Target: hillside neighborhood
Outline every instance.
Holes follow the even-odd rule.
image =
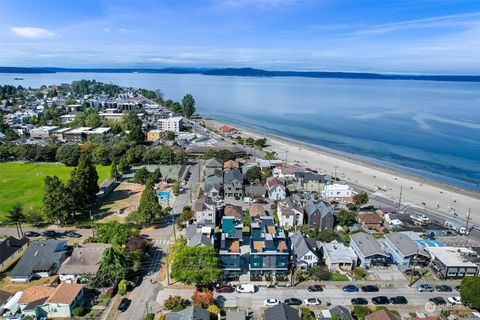
[[[135,319],[208,320],[213,319],[316,320],[480,319],[480,240],[477,226],[443,219],[402,202],[401,194],[392,204],[378,198],[377,190],[367,189],[320,168],[309,168],[270,148],[268,138],[255,138],[246,130],[203,117],[197,112],[194,98],[189,93],[179,102],[165,99],[161,92],[83,80],[35,89],[10,86],[0,86],[0,180],[2,191],[0,212],[0,317],[7,319]],[[27,190],[10,190],[23,187],[19,181],[8,181],[1,175],[35,163],[26,181],[41,175],[40,183]],[[42,175],[46,168],[57,170],[57,174]]]

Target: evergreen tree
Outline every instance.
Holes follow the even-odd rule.
[[[182,102],[182,110],[185,117],[190,118],[195,112],[196,111],[195,106],[195,101],[192,95],[191,94],[187,94],[183,97]]]
[[[82,153],[81,157],[80,157],[78,166],[75,172],[75,175],[72,175],[72,179],[77,181],[80,185],[83,190],[85,198],[85,203],[89,204],[93,203],[96,199],[96,195],[99,191],[98,182],[98,174],[94,165],[93,166],[92,157],[90,153]]]
[[[64,185],[57,176],[47,176],[45,179],[44,188],[43,211],[47,217],[51,221],[56,221],[65,222],[68,212],[70,197]]]
[[[17,233],[19,238],[23,237],[23,232],[21,224],[24,222],[25,218],[23,211],[23,206],[19,203],[15,203],[12,208],[9,212],[8,220],[13,223],[15,223],[17,229]]]
[[[144,223],[153,223],[154,219],[162,214],[162,210],[160,205],[158,201],[158,198],[155,192],[153,180],[149,178],[146,183],[144,191],[142,193],[140,203],[137,212],[139,222]]]
[[[121,176],[117,168],[117,164],[115,160],[114,160],[111,167],[110,177],[114,179],[119,179]]]
[[[126,173],[131,168],[130,164],[128,160],[128,157],[124,155],[124,156],[121,157],[119,162],[118,169],[121,173]]]

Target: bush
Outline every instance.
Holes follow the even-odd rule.
[[[358,267],[354,269],[354,278],[358,280],[358,279],[362,279],[366,277],[368,274],[367,270],[366,270],[362,268]]]
[[[184,304],[184,300],[182,297],[178,296],[169,296],[164,302],[164,307],[166,310],[170,310],[174,312],[177,312],[182,310],[185,308]]]
[[[302,307],[300,308],[301,318],[303,320],[315,320],[315,316],[314,316],[309,308]]]
[[[84,307],[78,306],[80,307],[75,307],[72,311],[72,315],[76,317],[79,317],[83,315],[85,310]]]
[[[152,313],[148,313],[144,318],[144,320],[154,320],[154,314]]]
[[[128,284],[127,280],[123,279],[119,282],[118,287],[118,293],[121,295],[125,295],[127,291],[127,284]]]
[[[480,291],[480,276],[469,276],[471,277],[466,277],[462,280],[461,285],[460,295],[463,303],[467,306],[476,309],[480,309],[480,295],[478,294]]]
[[[359,320],[364,320],[366,315],[372,313],[371,309],[367,307],[358,305],[355,305],[353,308],[353,313],[355,317]]]
[[[210,305],[207,310],[211,313],[217,315],[219,315],[221,310],[220,309],[219,307],[213,304],[214,305]]]

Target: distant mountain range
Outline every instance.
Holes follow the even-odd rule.
[[[480,82],[480,76],[470,75],[432,75],[398,74],[365,73],[347,72],[302,71],[269,71],[260,69],[248,68],[165,68],[158,69],[146,68],[66,68],[44,67],[0,67],[0,73],[17,73],[28,74],[51,73],[67,72],[76,73],[84,72],[99,73],[152,73],[175,74],[198,74],[214,76],[234,76],[257,77],[298,77],[321,78],[361,79],[410,80],[441,81],[472,82]]]

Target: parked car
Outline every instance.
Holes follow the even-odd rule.
[[[367,286],[362,286],[361,288],[362,292],[378,292],[379,290],[379,288],[377,286],[373,285],[365,285]]]
[[[131,300],[127,298],[123,298],[120,303],[118,307],[118,311],[121,312],[123,312],[127,310],[131,303]]]
[[[460,285],[456,285],[458,286],[455,286],[455,290],[459,292],[460,292]]]
[[[453,297],[448,297],[447,300],[450,304],[455,305],[460,305],[462,304],[461,297],[457,296],[451,296]]]
[[[309,292],[322,292],[323,290],[322,286],[320,285],[311,285],[313,286],[309,286],[308,289]]]
[[[135,288],[140,282],[141,278],[140,276],[136,276],[132,278],[128,283],[128,284],[131,288]]]
[[[433,286],[431,284],[425,283],[424,284],[420,284],[416,286],[417,291],[422,292],[433,292],[434,290]]]
[[[359,290],[357,286],[353,285],[347,285],[343,287],[343,291],[346,292],[358,292]]]
[[[288,305],[295,305],[297,306],[302,304],[302,300],[301,300],[297,298],[291,298],[284,300],[284,303]]]
[[[452,288],[450,286],[446,285],[439,285],[435,287],[435,290],[438,292],[452,292]]]
[[[368,304],[368,300],[364,298],[355,298],[351,299],[352,306],[353,305],[366,305]]]
[[[42,236],[49,238],[54,238],[58,237],[58,235],[56,231],[52,230],[47,230],[42,233]]]
[[[218,293],[231,293],[235,292],[235,288],[233,286],[229,285],[222,285],[217,287],[216,286],[215,291]]]
[[[319,305],[321,304],[321,300],[317,298],[308,298],[304,300],[305,305]]]
[[[75,238],[79,238],[83,236],[77,232],[71,231],[72,232],[67,232],[65,235],[65,236]]]
[[[25,233],[24,231],[24,236],[27,237],[39,237],[41,234],[37,232],[31,231],[26,231]]]
[[[428,301],[433,303],[438,306],[439,305],[446,305],[446,302],[444,298],[442,297],[433,297],[435,298],[430,298]]]
[[[397,305],[403,305],[408,304],[408,303],[407,299],[403,296],[394,296],[396,297],[391,297],[390,300],[391,303]]]
[[[251,284],[242,284],[236,287],[236,291],[239,293],[255,293],[256,289],[255,285]]]
[[[377,296],[372,298],[372,303],[376,305],[381,304],[390,304],[390,301],[388,297],[384,296]]]
[[[264,306],[274,306],[280,304],[280,302],[276,299],[268,299],[264,301]]]

